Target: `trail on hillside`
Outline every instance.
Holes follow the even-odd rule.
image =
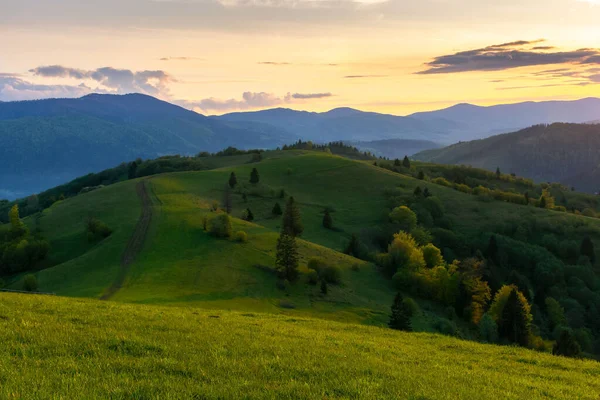
[[[141,181],[136,186],[136,190],[137,194],[140,199],[142,207],[142,212],[131,237],[122,255],[120,263],[120,270],[115,280],[112,284],[100,298],[102,300],[108,300],[122,287],[128,272],[130,266],[135,260],[137,256],[141,251],[147,236],[152,218],[152,202],[147,190],[146,181]]]

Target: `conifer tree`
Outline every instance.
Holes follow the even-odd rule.
[[[581,348],[579,344],[570,329],[564,329],[561,333],[560,337],[556,342],[553,347],[552,354],[564,356],[569,357],[577,357],[581,352]]]
[[[323,226],[327,229],[332,229],[333,227],[333,220],[330,213],[329,209],[326,209],[324,214],[323,221]]]
[[[294,237],[282,231],[277,243],[276,260],[276,266],[278,273],[282,279],[286,279],[291,282],[296,281],[298,274],[298,254],[296,241]]]
[[[394,161],[394,166],[401,166],[401,162],[397,157]]]
[[[237,185],[237,178],[235,174],[235,172],[231,172],[230,177],[228,182],[230,187],[233,188]]]
[[[275,203],[275,204],[272,210],[272,214],[275,216],[280,216],[284,213],[283,212],[279,203]]]
[[[592,264],[592,266],[595,262],[595,254],[594,245],[589,236],[586,236],[583,240],[581,244],[581,248],[580,252],[582,256],[587,256]]]
[[[402,162],[403,167],[408,168],[412,167],[411,166],[409,158],[406,156],[405,156]]]
[[[254,216],[252,212],[248,207],[246,210],[246,218],[244,218],[248,221],[252,221],[254,220]]]
[[[260,177],[258,172],[256,168],[253,168],[251,172],[250,181],[251,184],[255,184],[259,183]]]
[[[431,196],[432,196],[432,195],[427,187],[423,190],[423,197],[427,198]]]
[[[352,234],[351,238],[345,250],[344,251],[345,254],[353,256],[359,258],[360,252],[360,243],[356,234]]]
[[[399,291],[395,297],[395,298],[391,308],[391,313],[390,320],[388,326],[393,329],[405,331],[412,331],[410,316],[410,312],[404,302],[403,297]]]
[[[541,196],[539,204],[540,209],[541,208],[546,208],[547,206],[547,202],[545,197],[543,196]]]
[[[304,228],[301,219],[300,211],[294,199],[294,197],[290,197],[287,202],[284,214],[283,215],[283,222],[282,233],[285,233],[294,237],[299,236],[302,234]]]
[[[129,164],[128,173],[128,179],[133,179],[136,177],[137,169],[138,165],[136,161],[134,161]]]
[[[527,311],[527,305],[522,303],[526,301],[524,297],[518,295],[517,289],[513,287],[502,311],[501,317],[498,324],[499,326],[499,333],[501,337],[505,338],[511,342],[519,344],[523,346],[527,346],[529,342],[530,330],[530,316]]]
[[[223,209],[228,213],[226,214],[231,214],[233,205],[232,195],[230,185],[226,184],[224,188],[223,199]]]
[[[501,172],[499,167],[498,166],[496,172],[496,176],[499,180],[501,176]]]
[[[417,186],[414,191],[414,193],[413,191],[414,196],[419,197],[422,195],[422,190],[420,186]]]
[[[418,179],[420,180],[424,180],[425,176],[423,171],[421,169],[418,173]]]

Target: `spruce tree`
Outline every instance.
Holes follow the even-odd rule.
[[[356,234],[352,234],[351,238],[345,250],[344,251],[345,254],[353,256],[357,258],[359,258],[360,252],[360,243]]]
[[[246,218],[244,218],[248,221],[252,221],[254,220],[254,216],[252,212],[248,207],[246,210]]]
[[[569,357],[577,357],[581,352],[581,348],[579,344],[570,329],[564,329],[561,333],[560,337],[556,342],[553,347],[552,354],[564,356]]]
[[[291,282],[295,281],[298,276],[298,253],[296,241],[294,237],[283,232],[282,232],[277,242],[276,257],[276,266],[278,273],[282,279],[286,279]]]
[[[406,156],[405,156],[402,162],[403,167],[408,168],[412,167],[411,166],[409,158]]]
[[[529,342],[530,330],[530,323],[525,306],[522,302],[522,298],[518,294],[516,288],[513,288],[502,311],[501,317],[499,321],[499,333],[501,337],[505,338],[511,342],[519,344],[523,346],[527,346]]]
[[[228,182],[230,187],[233,188],[237,185],[237,178],[235,174],[235,172],[231,172],[231,174]]]
[[[496,172],[496,176],[499,180],[501,176],[501,172],[499,167],[498,166]]]
[[[283,212],[279,203],[275,203],[275,204],[272,210],[272,214],[275,216],[280,216],[284,213]]]
[[[432,196],[432,195],[427,187],[423,190],[423,197],[427,198],[431,196]]]
[[[400,292],[398,292],[391,307],[391,314],[388,326],[393,329],[405,331],[412,331],[410,316],[410,312],[406,306],[403,297]]]
[[[301,219],[300,211],[294,199],[294,197],[290,197],[287,202],[284,214],[283,215],[283,222],[282,233],[285,233],[294,237],[299,236],[302,234],[304,228]]]
[[[333,220],[328,209],[326,209],[324,214],[323,221],[323,226],[327,229],[332,229],[333,227]]]
[[[400,160],[396,158],[394,161],[394,166],[401,166],[401,164]]]
[[[222,203],[223,209],[228,213],[226,214],[231,214],[233,205],[232,195],[230,186],[227,183],[224,188],[223,199],[223,205]]]
[[[580,251],[581,255],[586,256],[587,256],[592,264],[592,266],[595,262],[595,254],[594,245],[589,236],[586,236],[583,240],[581,244],[581,248]]]
[[[414,196],[419,197],[422,195],[422,190],[420,186],[417,186],[414,191],[414,193],[413,191]]]
[[[253,168],[251,172],[250,181],[251,184],[258,184],[260,179],[259,174],[256,168]]]
[[[128,175],[128,179],[132,179],[136,178],[137,170],[138,165],[136,161],[134,161],[129,164]]]
[[[421,169],[418,173],[418,179],[420,180],[424,180],[425,176],[423,171]]]

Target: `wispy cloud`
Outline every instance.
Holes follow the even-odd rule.
[[[221,112],[225,111],[257,109],[264,108],[274,107],[299,101],[311,99],[319,99],[334,96],[330,93],[288,93],[283,96],[278,96],[272,93],[262,92],[250,92],[248,91],[243,93],[241,99],[220,99],[212,97],[196,101],[181,101],[177,103],[184,107],[204,112],[211,111]]]
[[[179,57],[163,57],[158,60],[162,61],[204,61],[204,59],[196,57],[188,57],[183,56]]]
[[[439,56],[425,64],[427,68],[416,73],[421,74],[442,74],[479,71],[497,71],[530,66],[554,65],[563,64],[571,65],[600,64],[600,49],[587,48],[568,51],[561,51],[549,52],[538,49],[523,49],[523,47],[538,43],[543,40],[534,41],[518,41],[497,45],[493,45],[483,48],[458,52],[453,54]],[[551,46],[544,46],[546,51]]]
[[[332,93],[295,93],[290,96],[294,99],[318,99],[325,98],[333,96]]]
[[[33,100],[43,98],[52,98],[79,97],[91,93],[92,89],[84,84],[76,85],[48,85],[32,83],[15,75],[7,74],[0,74],[0,100],[5,101],[12,101]]]
[[[283,66],[291,65],[292,64],[288,62],[284,62],[266,61],[262,61],[257,63],[257,64],[262,65]]]
[[[348,75],[343,77],[346,79],[355,79],[372,78],[379,78],[386,77],[389,75]]]

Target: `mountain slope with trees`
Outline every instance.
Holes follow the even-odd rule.
[[[600,146],[600,124],[567,124],[557,123],[550,125],[538,125],[513,133],[494,136],[486,139],[460,143],[440,149],[424,151],[413,156],[416,160],[445,164],[469,165],[494,171],[498,168],[504,173],[512,173],[532,179],[538,182],[555,182],[574,187],[578,190],[593,193],[600,191],[600,154],[597,150]]]

